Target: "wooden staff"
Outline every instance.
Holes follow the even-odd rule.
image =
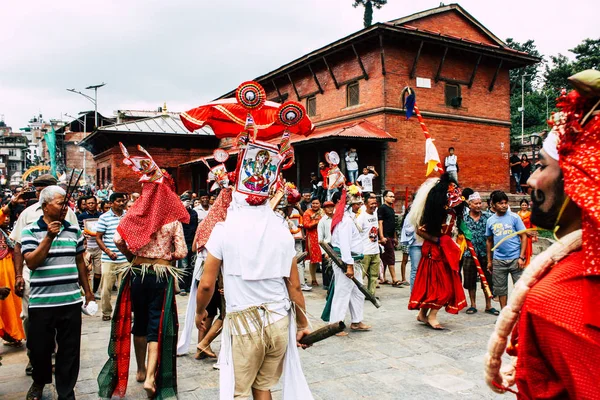
[[[346,274],[347,266],[342,260],[339,256],[327,242],[321,241],[320,245],[327,254],[336,265]],[[381,304],[379,300],[368,291],[363,284],[363,283],[356,279],[356,277],[354,277],[351,279],[368,301],[369,300],[376,308],[380,308]]]
[[[81,177],[84,171],[83,168],[81,171],[78,176],[78,177],[75,182],[72,182],[76,170],[74,169],[71,174],[67,188],[65,192],[64,202],[61,208],[61,212],[60,215],[62,215],[65,210],[68,206],[68,201],[74,192]],[[63,217],[63,219],[61,221],[65,219]]]
[[[343,321],[339,321],[322,327],[315,331],[303,337],[300,341],[301,344],[307,345],[311,345],[318,342],[344,331],[346,327]]]
[[[302,263],[306,258],[308,254],[308,252],[306,251],[302,251],[304,252],[299,253],[296,255],[296,259],[297,263]]]
[[[493,297],[488,283],[483,270],[477,256],[474,248],[472,242],[465,237],[466,243],[467,243],[467,247],[470,252],[471,256],[472,256],[478,272],[480,279],[482,283],[484,293],[488,299]]]

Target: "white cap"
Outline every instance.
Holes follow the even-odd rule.
[[[548,133],[546,138],[543,144],[543,149],[547,155],[557,161],[559,160],[558,147],[557,149],[559,139],[558,134],[553,130]]]

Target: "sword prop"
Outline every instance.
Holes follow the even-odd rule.
[[[343,321],[339,321],[322,327],[315,331],[303,337],[300,341],[301,344],[307,345],[311,345],[318,342],[344,331],[346,327]]]
[[[467,243],[467,247],[473,259],[477,269],[480,279],[482,283],[484,293],[487,298],[491,298],[493,297],[488,283],[483,270],[475,252],[472,242],[465,237],[466,243]]]
[[[327,254],[336,265],[346,274],[347,266],[333,249],[327,242],[321,241],[320,245]],[[363,284],[354,277],[351,279],[368,301],[370,301],[376,308],[380,308],[381,304],[379,300],[372,295],[364,286]]]

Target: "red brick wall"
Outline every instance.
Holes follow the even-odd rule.
[[[457,11],[451,10],[446,12],[425,17],[418,20],[407,22],[406,24],[420,29],[424,29],[469,39],[478,42],[482,42],[488,44],[496,44],[482,31],[474,25]]]

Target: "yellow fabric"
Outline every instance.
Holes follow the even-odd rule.
[[[457,239],[456,241],[460,249],[460,258],[461,260],[464,253],[467,249],[467,242],[465,239],[464,235],[461,233],[459,235],[458,233]]]

